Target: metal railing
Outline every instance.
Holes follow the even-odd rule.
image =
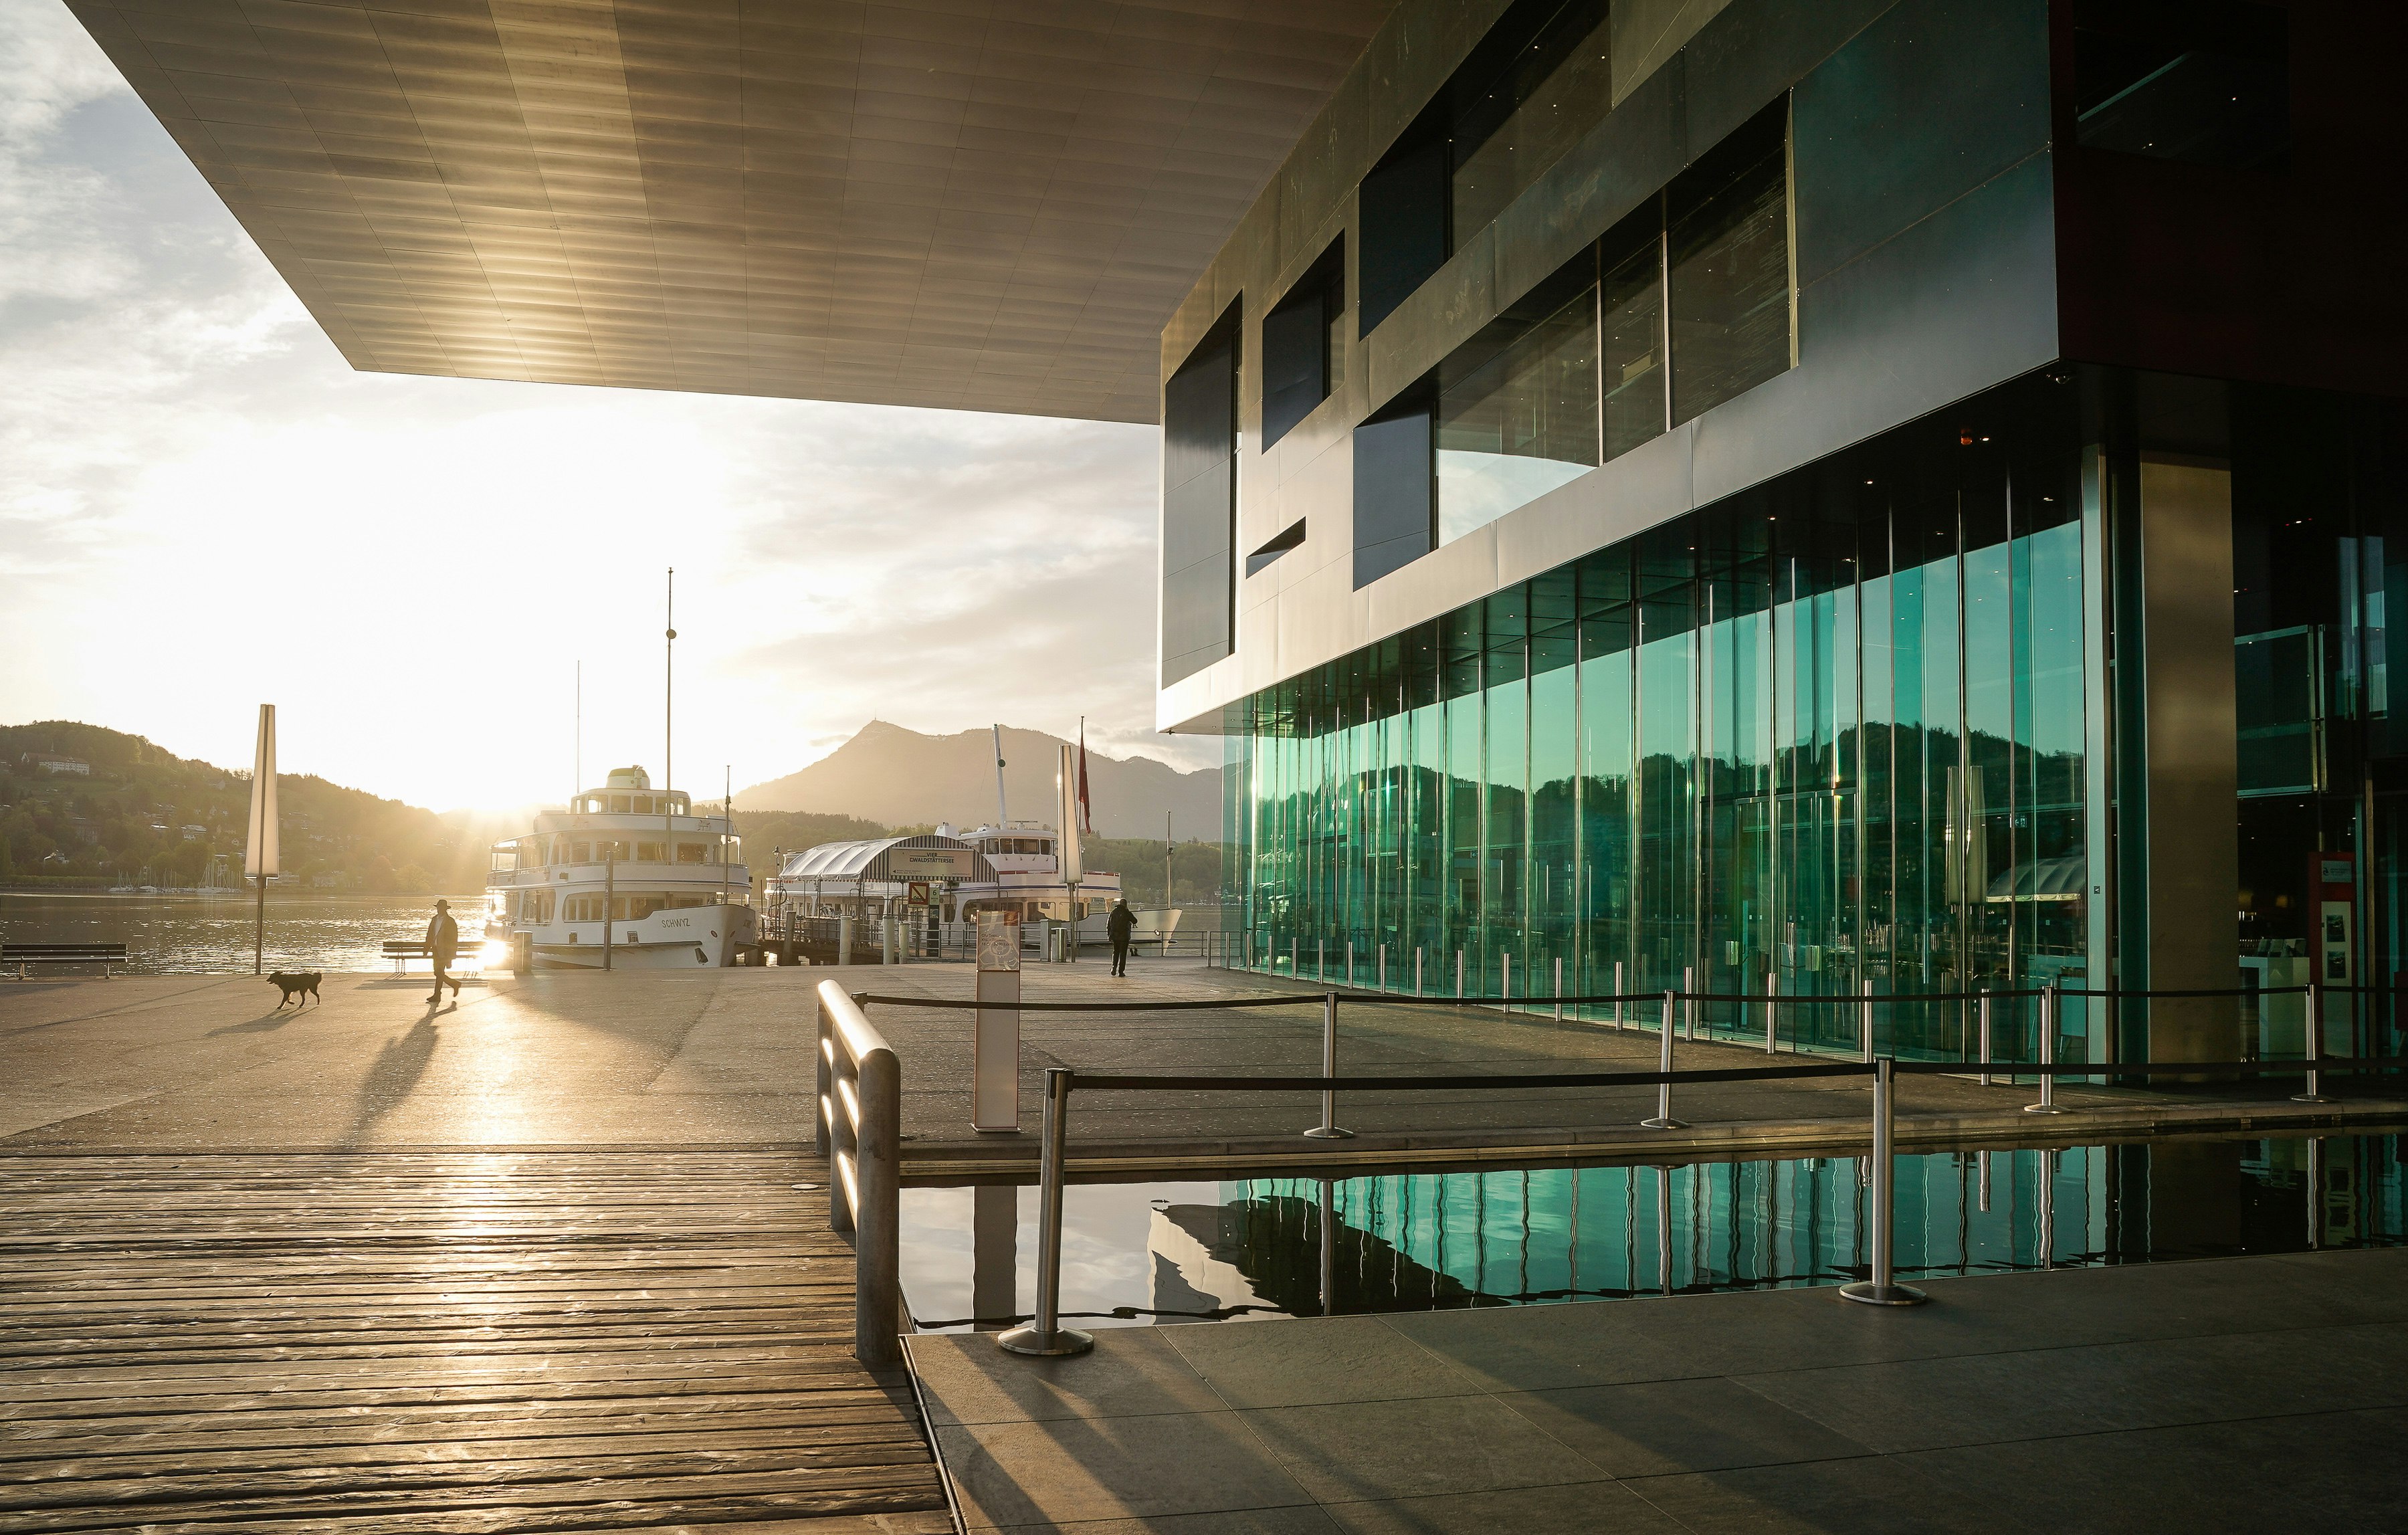
[[[1842,1298],[1866,1304],[1910,1307],[1928,1298],[1921,1290],[1897,1283],[1895,1269],[1895,1086],[1899,1075],[1965,1074],[1966,1062],[1901,1061],[1888,1055],[1738,1069],[1671,1069],[1670,1048],[1678,1003],[1710,998],[1670,991],[1584,1001],[1660,1001],[1664,1064],[1656,1070],[1533,1074],[1499,1073],[1434,1076],[1341,1076],[1335,1070],[1337,995],[1143,1004],[1145,1010],[1324,1002],[1324,1071],[1319,1077],[1081,1073],[1071,1067],[1047,1069],[1039,1166],[1040,1214],[1037,1308],[1033,1320],[998,1336],[1000,1344],[1012,1352],[1047,1357],[1082,1353],[1092,1347],[1092,1336],[1060,1324],[1061,1250],[1069,1110],[1074,1091],[1307,1092],[1323,1095],[1323,1121],[1308,1137],[1333,1129],[1336,1096],[1342,1091],[1502,1091],[1656,1085],[1656,1115],[1641,1123],[1654,1128],[1685,1128],[1670,1114],[1672,1084],[1863,1076],[1871,1078],[1870,1189],[1870,1254],[1867,1279],[1837,1287]],[[2408,1064],[2399,1059],[2327,1056],[2318,1049],[2295,1061],[2121,1062],[2103,1071],[2100,1063],[2010,1062],[2014,1074],[2042,1078],[2042,1098],[2028,1112],[2066,1112],[2053,1102],[2053,1082],[2059,1076],[2170,1076],[2194,1079],[2303,1076],[2309,1085],[2300,1101],[2329,1102],[2317,1090],[2324,1071],[2398,1071]],[[1130,1011],[1131,1004],[1039,1004],[1046,1011]],[[1880,997],[1841,997],[1827,999],[1858,1006]],[[883,997],[878,1000],[926,1006],[926,999]]]
[[[829,1223],[832,1229],[852,1234],[855,1256],[855,1356],[866,1365],[878,1368],[899,1363],[903,1312],[899,1278],[900,1070],[896,1052],[869,1024],[856,1002],[832,979],[818,985],[816,1145],[829,1164]]]

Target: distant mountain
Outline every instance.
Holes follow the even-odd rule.
[[[934,737],[875,720],[825,758],[796,773],[738,792],[734,804],[739,811],[806,811],[855,817],[891,826],[953,823],[967,828],[996,820],[994,753],[990,733],[983,728]],[[1168,810],[1175,839],[1218,840],[1222,835],[1221,776],[1216,768],[1184,772],[1149,757],[1111,758],[1089,747],[1088,767],[1093,824],[1099,837],[1160,839]],[[1004,728],[1005,790],[1012,820],[1055,822],[1055,773],[1061,739],[1040,732]]]

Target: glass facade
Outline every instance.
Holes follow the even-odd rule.
[[[1337,961],[1350,943],[1367,979],[1383,948],[1391,987],[1479,997],[1570,995],[1684,989],[1818,996],[2017,987],[2084,975],[2086,947],[2084,531],[2070,390],[2038,379],[1658,528],[1250,698],[1230,724],[1228,774],[1232,882],[1252,964],[1283,974]],[[1902,1054],[1956,1058],[1971,1048],[1971,1009],[1955,1002],[1882,1007],[1876,1042]],[[1784,1008],[1784,1043],[1853,1048],[1855,1008]],[[1762,1036],[1761,1009],[1701,1006],[1699,1032]],[[2031,1048],[2031,1019],[2001,1004],[1994,1020],[2002,1054]],[[2065,1059],[2092,1049],[2079,1008],[2067,1009]]]

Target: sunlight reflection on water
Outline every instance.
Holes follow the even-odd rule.
[[[251,896],[232,894],[217,897],[0,893],[0,937],[14,942],[124,942],[132,970],[152,973],[249,973],[253,966],[254,907]],[[265,962],[267,969],[371,972],[391,970],[380,949],[383,940],[423,939],[436,897],[332,897],[270,890],[266,903]],[[484,920],[481,897],[458,897],[451,908],[462,929],[462,961],[474,962]],[[488,961],[503,957],[498,943]]]

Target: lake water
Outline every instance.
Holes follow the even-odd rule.
[[[145,973],[251,973],[252,967],[255,897],[244,893],[213,897],[0,892],[0,939],[16,942],[122,942],[127,945],[130,970]],[[434,897],[329,897],[271,890],[266,900],[265,967],[269,969],[375,972],[391,968],[380,947],[388,939],[422,940],[432,912]],[[480,900],[455,897],[452,910],[462,929],[464,955],[472,954],[484,923]]]

